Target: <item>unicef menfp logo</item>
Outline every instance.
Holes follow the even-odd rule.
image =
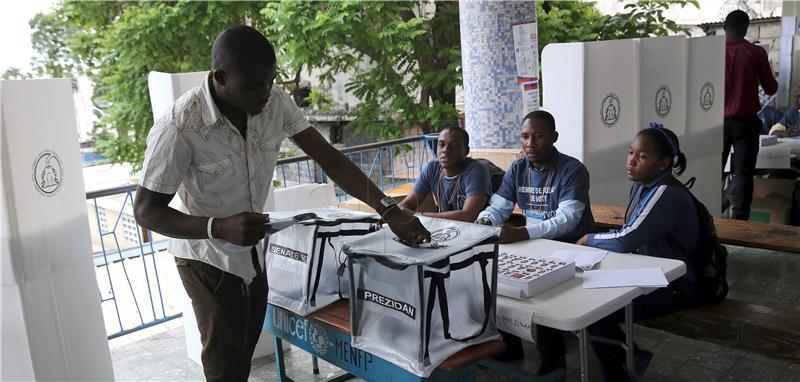
[[[37,191],[46,196],[51,196],[58,192],[63,184],[63,167],[59,157],[53,151],[45,150],[38,155],[34,161],[33,166],[33,171],[32,175],[35,187]]]
[[[309,321],[308,339],[312,346],[315,352],[323,356],[326,354],[331,345],[331,342],[329,338],[326,330],[321,326],[313,322]]]

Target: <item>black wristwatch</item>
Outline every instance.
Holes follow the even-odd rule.
[[[389,196],[385,196],[384,198],[380,199],[380,209],[376,212],[378,212],[383,220],[386,221],[397,211],[400,210],[395,199]]]

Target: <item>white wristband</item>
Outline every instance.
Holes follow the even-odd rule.
[[[207,235],[208,239],[213,239],[212,230],[212,225],[214,218],[215,217],[209,217],[208,221],[207,222]]]

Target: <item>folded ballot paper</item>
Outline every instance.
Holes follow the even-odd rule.
[[[604,259],[607,254],[608,253],[605,251],[570,250],[556,250],[550,255],[550,259],[565,262],[574,262],[577,270],[584,271],[590,270]]]
[[[555,286],[573,277],[575,272],[575,266],[573,262],[567,262],[550,259],[541,259],[503,251],[498,255],[498,293],[505,296],[520,299],[531,297]]]
[[[653,268],[621,269],[609,270],[597,270],[585,271],[583,274],[583,288],[589,289],[594,288],[627,287],[666,287],[668,282],[661,268],[655,267]]]
[[[283,217],[270,217],[270,221],[264,224],[269,226],[264,238],[266,238],[273,234],[285,229],[295,224],[305,221],[317,219],[319,217],[314,213],[306,212],[308,213],[301,213],[296,215]],[[230,243],[226,243],[223,247],[224,250],[236,253],[242,253],[250,251],[253,246],[242,246]]]

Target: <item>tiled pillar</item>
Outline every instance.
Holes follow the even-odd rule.
[[[516,81],[516,67],[512,29],[512,23],[534,20],[536,13],[536,1],[485,1],[467,0],[459,2],[464,99],[465,117],[465,124],[470,136],[470,146],[477,148],[517,148],[519,144],[519,128],[522,117],[522,104],[520,88]]]

